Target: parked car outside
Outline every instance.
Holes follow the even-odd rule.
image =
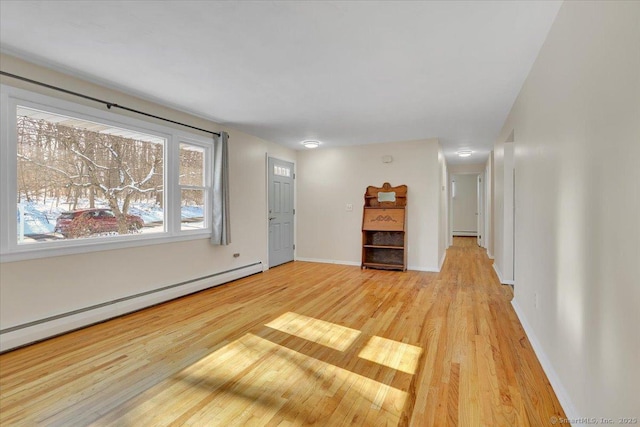
[[[105,208],[96,208],[94,209],[84,209],[67,212],[63,212],[56,220],[55,232],[59,232],[66,237],[78,237],[87,236],[93,234],[113,232],[118,232],[118,223],[117,218],[111,209]],[[144,222],[142,218],[136,215],[127,214],[126,218],[129,231],[136,231],[140,229],[144,226]]]

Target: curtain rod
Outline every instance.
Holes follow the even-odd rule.
[[[106,101],[93,97],[52,85],[17,75],[0,70],[0,74],[8,77],[20,80],[54,90],[82,98],[106,105],[107,109],[116,108],[164,121],[208,133],[213,135],[220,136],[220,133],[208,130],[187,124],[151,114],[114,103]]]

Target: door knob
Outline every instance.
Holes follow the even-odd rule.
[[[276,217],[269,217],[269,221],[270,220],[276,219]]]

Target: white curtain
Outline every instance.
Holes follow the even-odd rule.
[[[211,243],[214,245],[227,245],[231,243],[229,216],[229,207],[228,152],[228,134],[221,131],[221,135],[214,140],[213,161],[213,184],[212,207],[212,228]]]

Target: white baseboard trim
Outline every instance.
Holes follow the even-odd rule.
[[[311,262],[318,263],[333,264],[355,266],[359,266],[362,265],[358,262],[347,261],[335,260],[322,259],[314,258],[298,257],[295,261]],[[438,272],[440,271],[437,267],[415,266],[410,265],[406,267],[409,270],[429,272]]]
[[[441,258],[440,262],[439,263],[439,270],[437,271],[441,271],[446,258],[446,249],[445,252]]]
[[[578,420],[581,418],[568,393],[557,374],[538,339],[522,311],[516,301],[513,299],[511,303],[517,316],[538,359],[541,364],[546,375],[565,413],[567,419],[572,420]],[[584,424],[571,422],[571,425],[576,426]]]
[[[335,260],[323,259],[313,258],[298,257],[297,256],[296,261],[311,262],[317,263],[334,264],[354,266],[361,266],[360,262],[345,261],[339,260]]]
[[[454,231],[452,232],[453,236],[466,237],[477,237],[477,232],[456,231]]]
[[[440,269],[436,267],[415,266],[408,265],[406,270],[418,271],[429,272],[433,272],[437,273],[440,272]]]
[[[253,264],[204,277],[168,286],[162,288],[72,311],[48,318],[10,327],[0,331],[0,353],[5,351],[110,319],[186,295],[264,271],[261,261]]]
[[[488,247],[487,249],[487,254],[488,258],[493,260],[494,258],[493,254],[488,250]]]
[[[501,284],[509,285],[513,285],[515,284],[514,280],[509,280],[503,279],[502,275],[500,271],[495,262],[491,265],[493,265],[493,268],[496,273]]]

